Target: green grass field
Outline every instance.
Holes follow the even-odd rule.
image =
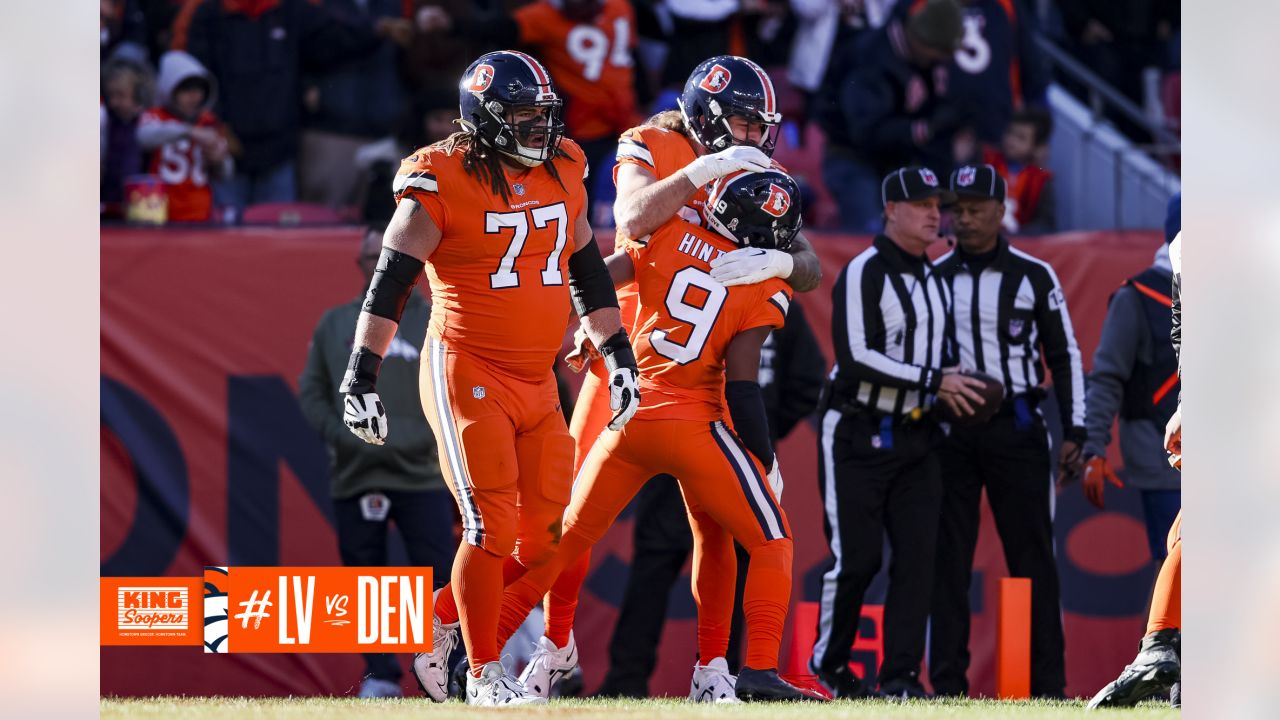
[[[308,720],[350,718],[455,720],[494,717],[599,719],[614,718],[669,718],[677,720],[697,718],[775,720],[915,719],[954,718],[964,720],[1008,719],[1031,720],[1096,717],[1120,720],[1134,718],[1177,718],[1180,714],[1165,703],[1149,702],[1132,709],[1104,711],[1086,716],[1083,701],[1052,702],[1042,701],[1005,702],[988,700],[887,702],[883,701],[842,701],[822,705],[804,704],[758,704],[727,706],[697,705],[674,699],[628,700],[558,700],[540,708],[514,710],[472,709],[455,702],[436,706],[420,698],[385,700],[366,700],[346,698],[203,698],[158,697],[141,699],[102,699],[100,707],[102,720],[239,718],[274,718]]]

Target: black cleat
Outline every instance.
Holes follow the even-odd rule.
[[[1172,707],[1181,708],[1181,685],[1179,680],[1172,685],[1170,691],[1170,703]]]
[[[845,665],[833,671],[817,671],[815,675],[819,683],[836,699],[855,699],[875,697],[874,688],[858,677]]]
[[[1118,678],[1100,690],[1088,704],[1087,709],[1102,707],[1127,707],[1151,697],[1167,693],[1180,679],[1180,633],[1176,630],[1169,629],[1159,631],[1143,638],[1138,655],[1133,662],[1124,669]]]
[[[929,699],[929,695],[914,673],[908,675],[881,683],[879,693],[880,697],[896,700]]]
[[[451,698],[457,698],[465,701],[467,682],[466,678],[470,670],[469,662],[467,657],[464,653],[456,662],[450,675],[449,692],[448,696]]]
[[[802,701],[823,702],[828,701],[816,693],[798,688],[783,680],[774,669],[759,670],[743,667],[738,674],[735,689],[736,697],[744,702],[763,701]]]

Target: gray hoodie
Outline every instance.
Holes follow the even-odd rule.
[[[183,82],[191,78],[203,78],[208,84],[210,91],[201,112],[213,107],[217,93],[217,84],[211,73],[193,56],[183,51],[175,50],[166,53],[161,57],[156,85],[156,103],[172,113],[172,98],[174,90]],[[191,122],[180,120],[144,123],[138,130],[138,140],[144,150],[151,150],[188,136],[193,126]]]

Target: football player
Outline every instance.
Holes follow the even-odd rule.
[[[432,653],[415,657],[415,673],[433,700],[444,701],[447,679],[444,661],[456,643],[458,622],[470,655],[465,698],[473,705],[507,705],[546,701],[528,694],[501,666],[496,632],[503,584],[554,548],[571,488],[573,445],[559,407],[552,369],[572,303],[593,342],[599,341],[615,398],[610,427],[619,430],[638,409],[637,367],[630,344],[621,327],[615,292],[585,214],[583,180],[587,170],[581,149],[562,134],[561,101],[544,66],[523,52],[501,51],[483,55],[468,68],[459,85],[461,131],[404,159],[393,186],[398,207],[383,240],[383,250],[358,322],[354,348],[343,384],[346,424],[365,441],[381,445],[389,431],[376,388],[378,370],[410,292],[425,267],[431,286],[432,310],[421,368],[421,399],[441,452],[441,466],[461,511],[464,537],[453,566],[452,584],[436,595]]]
[[[510,636],[560,574],[600,539],[622,509],[650,477],[668,473],[680,481],[694,531],[696,559],[703,554],[703,537],[729,536],[728,563],[733,563],[732,539],[741,543],[751,556],[744,599],[747,633],[746,661],[734,686],[697,688],[712,699],[771,700],[820,699],[783,681],[777,674],[777,660],[791,589],[792,539],[786,516],[777,500],[780,483],[758,378],[760,348],[772,329],[783,326],[792,291],[779,279],[728,289],[711,277],[712,261],[740,247],[786,250],[801,223],[797,188],[792,178],[778,171],[730,174],[712,186],[707,210],[711,231],[677,217],[643,241],[628,243],[607,260],[615,285],[633,281],[639,299],[634,322],[644,402],[635,419],[620,433],[603,433],[582,462],[557,553],[506,588],[499,639]],[[734,584],[732,574],[716,591],[732,599]],[[734,429],[725,423],[725,404]]]
[[[769,169],[782,118],[770,77],[750,59],[718,55],[699,64],[690,75],[679,100],[680,110],[664,112],[625,132],[619,141],[614,172],[618,195],[614,208],[618,246],[650,234],[675,217],[702,226],[708,184],[739,170],[762,171]],[[726,660],[733,609],[736,563],[730,535],[707,530],[695,555],[694,590],[700,601],[698,637],[700,663],[694,666],[690,698],[733,697],[734,677],[728,673]],[[549,691],[557,679],[569,675],[577,664],[577,650],[571,634],[579,587],[590,567],[587,553],[553,587],[547,602],[546,633],[521,677],[528,687]],[[816,289],[821,276],[818,258],[801,234],[786,249],[753,247],[738,249],[715,258],[709,270],[715,280],[729,286],[783,277],[797,292]],[[569,428],[577,444],[576,463],[580,464],[610,418],[603,369],[596,362],[584,380]],[[629,283],[618,287],[624,325],[634,317],[635,288]],[[580,366],[584,358],[578,351],[567,359]]]

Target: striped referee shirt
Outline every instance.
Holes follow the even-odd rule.
[[[1040,388],[1045,379],[1044,364],[1051,370],[1064,428],[1071,439],[1083,442],[1085,431],[1085,391],[1081,357],[1060,283],[1051,265],[1010,246],[1004,236],[999,238],[993,256],[984,264],[958,249],[938,259],[937,270],[947,278],[954,300],[954,322],[960,365],[988,373],[1003,382],[1007,398]]]
[[[852,260],[841,273],[833,290],[833,342],[837,362],[831,373],[834,399],[847,401],[901,418],[915,409],[928,410],[941,383],[944,364],[954,353],[949,344],[948,316],[951,301],[949,287],[926,257],[911,255],[884,235],[876,236],[872,246]]]

